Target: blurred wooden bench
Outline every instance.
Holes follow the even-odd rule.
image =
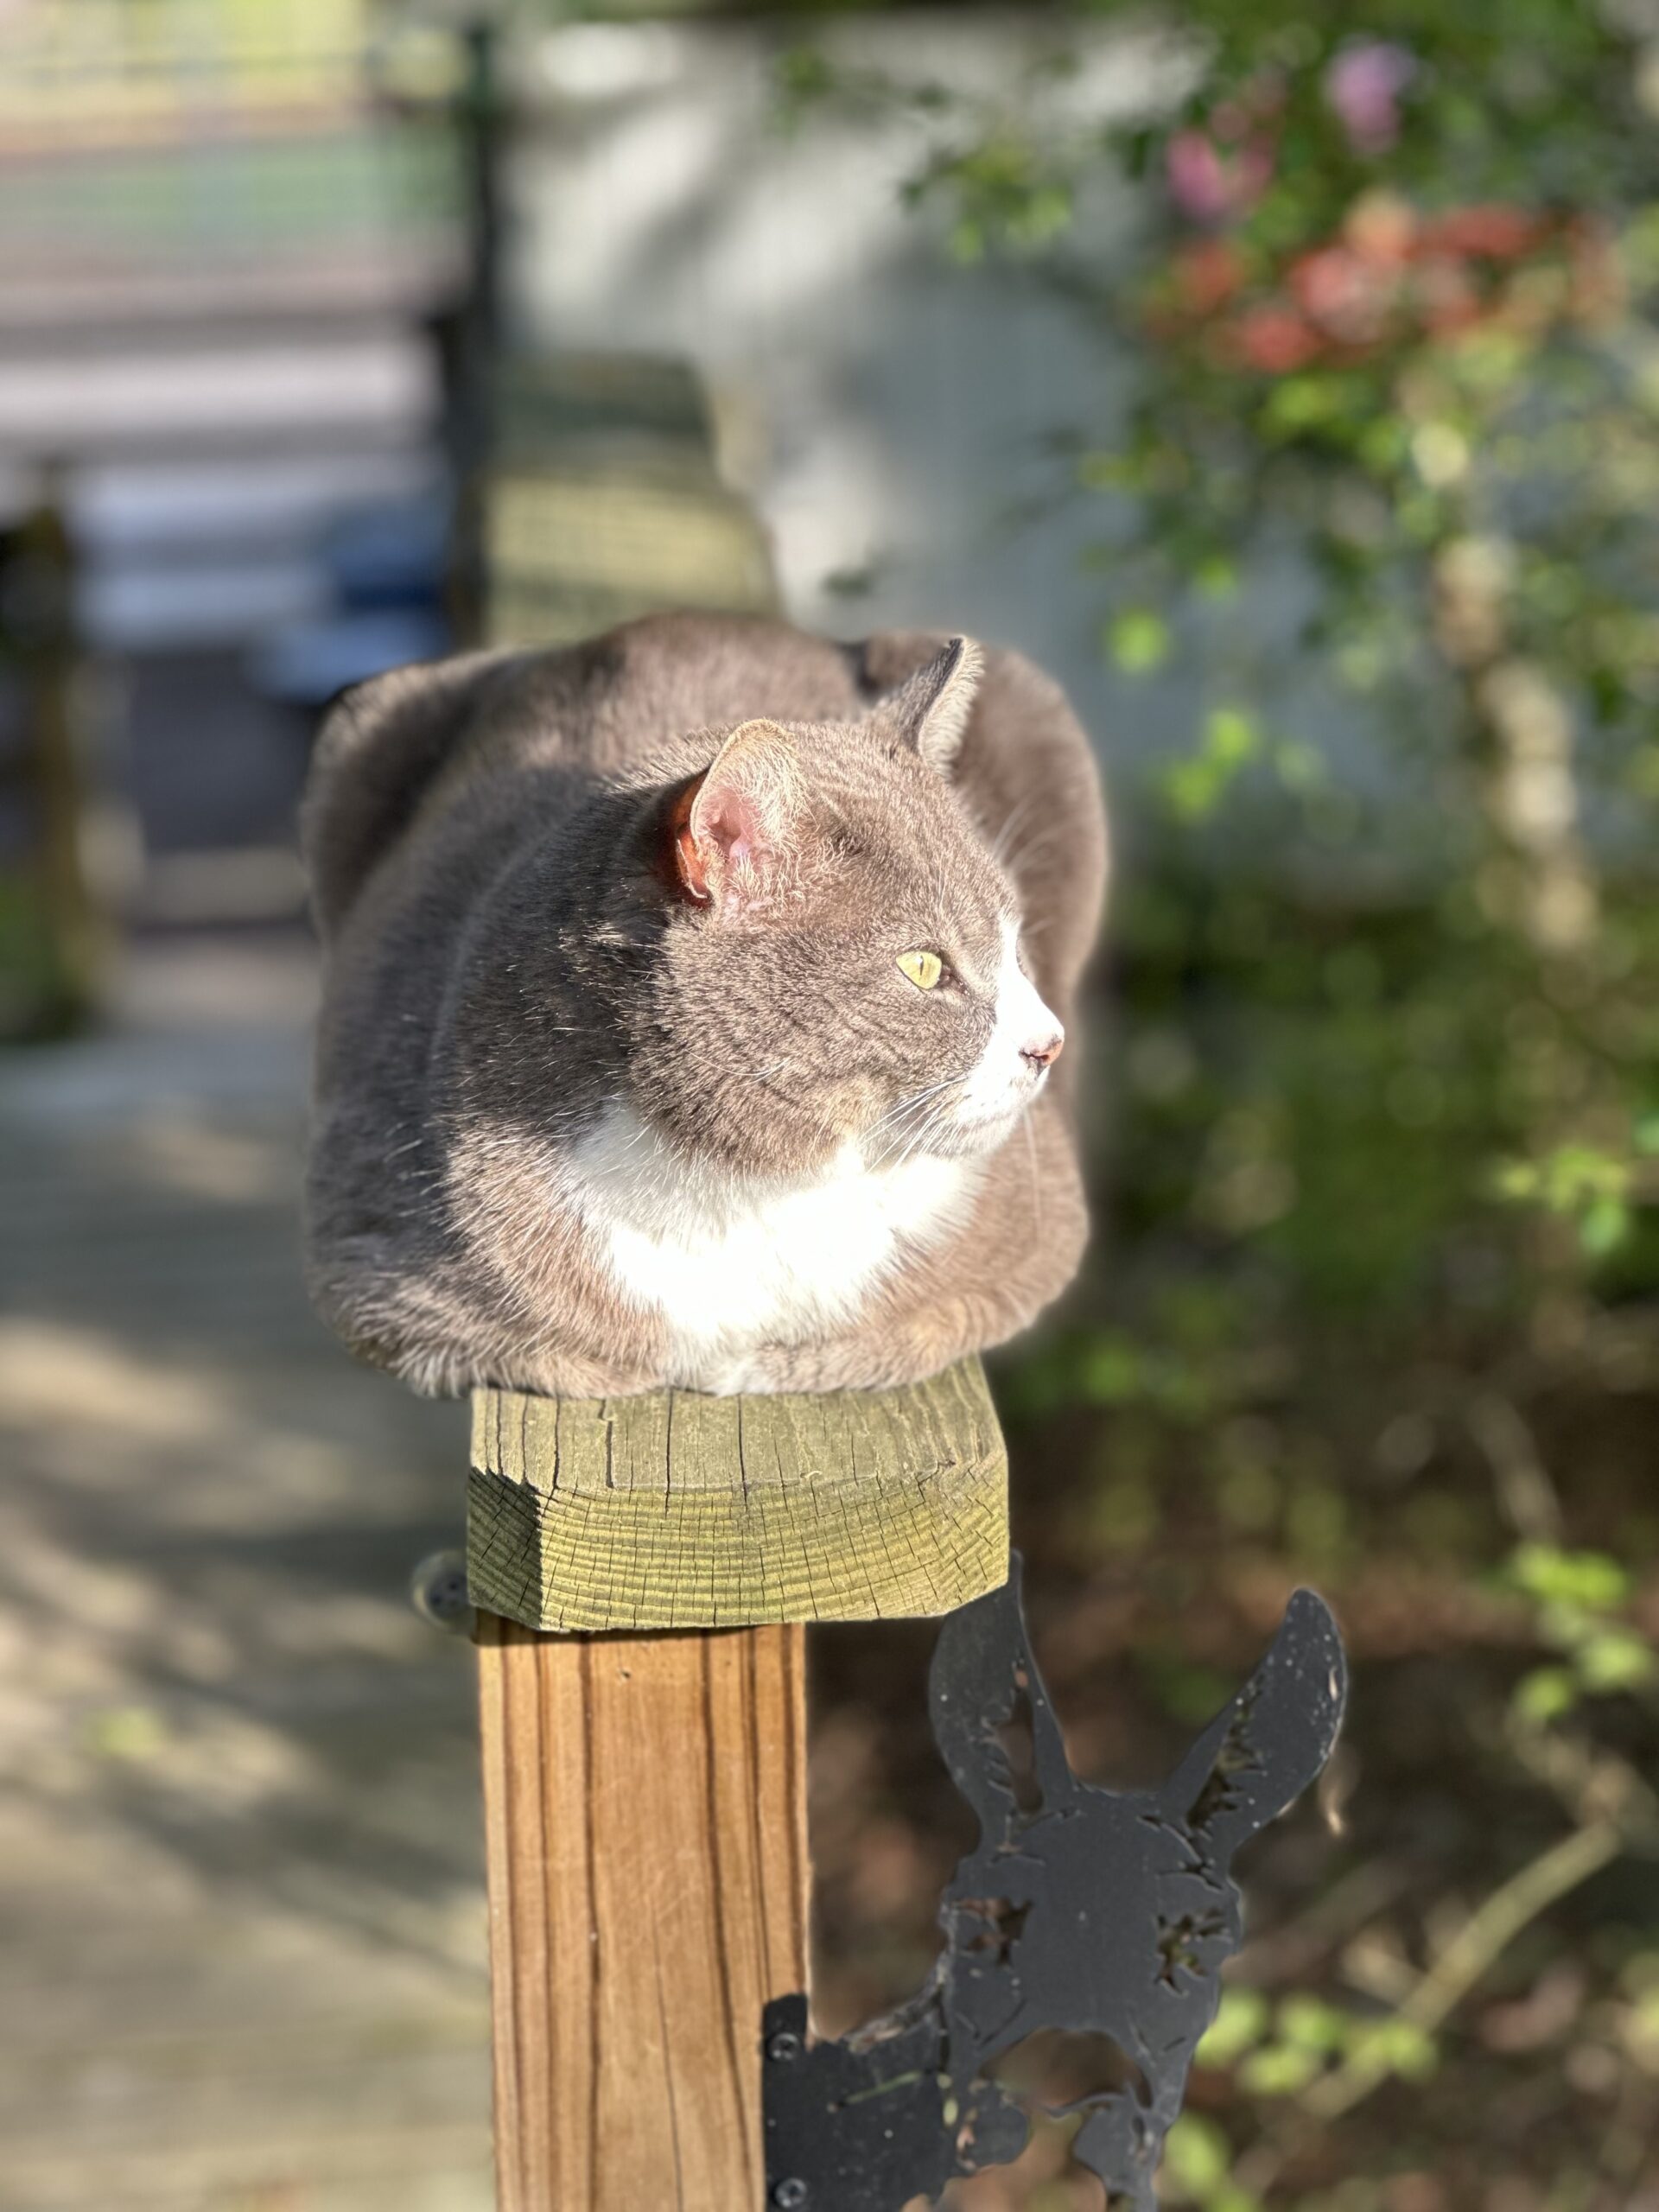
[[[777,588],[768,539],[748,503],[719,476],[711,413],[696,371],[684,362],[652,357],[560,353],[508,359],[495,376],[487,461],[474,494],[474,602],[467,625],[486,643],[564,643],[663,607],[762,613],[777,607]]]

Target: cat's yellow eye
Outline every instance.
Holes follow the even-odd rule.
[[[912,982],[923,990],[931,990],[938,983],[943,971],[942,959],[935,951],[918,949],[905,952],[897,957],[897,966]]]

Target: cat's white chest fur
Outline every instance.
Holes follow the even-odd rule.
[[[872,1170],[849,1144],[819,1179],[797,1183],[760,1180],[690,1167],[625,1107],[613,1106],[571,1154],[562,1193],[593,1235],[621,1294],[661,1318],[669,1333],[669,1374],[683,1386],[728,1391],[743,1388],[746,1357],[763,1344],[804,1342],[829,1325],[847,1321],[908,1243],[934,1241],[961,1221],[978,1173],[975,1162],[916,1156],[899,1166]]]

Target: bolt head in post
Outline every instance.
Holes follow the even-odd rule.
[[[810,2193],[806,2181],[791,2177],[777,2183],[772,2192],[772,2202],[781,2212],[798,2212],[807,2204]]]
[[[785,2030],[772,2036],[766,2045],[766,2057],[772,2062],[780,2063],[791,2063],[800,2056],[802,2050],[801,2037],[791,2031]]]
[[[472,1635],[475,1617],[469,1593],[466,1555],[458,1550],[448,1550],[431,1554],[419,1563],[410,1579],[410,1595],[416,1610],[428,1623],[450,1634]]]

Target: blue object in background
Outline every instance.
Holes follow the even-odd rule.
[[[325,535],[320,552],[336,611],[285,626],[265,639],[248,657],[248,679],[264,696],[298,708],[314,710],[340,690],[391,668],[441,656],[453,648],[453,629],[443,603],[454,502],[447,487],[437,487],[409,498],[378,503],[339,519]]]

